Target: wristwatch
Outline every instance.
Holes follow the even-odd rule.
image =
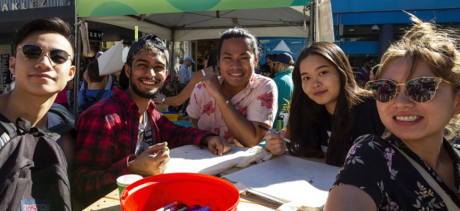
[[[165,99],[164,97],[161,102],[164,103]]]

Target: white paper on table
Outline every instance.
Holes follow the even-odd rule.
[[[115,73],[120,71],[123,67],[124,62],[123,61],[123,39],[102,54],[98,59],[99,75],[107,75]]]
[[[293,202],[302,202],[302,205],[314,208],[323,208],[325,204],[329,191],[335,181],[335,178],[341,168],[290,156],[283,155],[266,162],[253,166],[225,176],[225,178],[231,181],[241,183],[250,188],[251,193],[257,194],[257,192],[270,196],[278,200],[286,203]]]
[[[177,173],[181,172],[192,173],[199,173],[211,175],[217,174],[234,167],[245,167],[254,162],[259,162],[268,160],[272,157],[271,153],[265,151],[261,149],[237,147],[233,146],[230,152],[228,152],[220,156],[212,154],[207,148],[200,149],[199,147],[192,145],[186,145],[170,150],[170,156],[171,158],[167,165],[166,173]]]

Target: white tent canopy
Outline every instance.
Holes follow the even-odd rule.
[[[257,37],[308,37],[308,30],[309,12],[304,13],[304,6],[295,6],[293,7],[246,9],[196,12],[188,12],[157,14],[135,15],[113,16],[89,17],[83,17],[84,20],[104,23],[118,26],[134,30],[134,26],[138,26],[140,32],[156,34],[163,38],[176,41],[211,39],[219,39],[220,33],[231,27],[238,26],[247,29]]]

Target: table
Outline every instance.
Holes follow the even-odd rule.
[[[275,210],[281,205],[268,201],[255,195],[249,194],[247,195],[240,195],[240,201],[237,210],[242,211],[270,211]],[[116,189],[105,196],[89,206],[82,211],[122,211],[120,204],[119,197],[118,189]],[[245,168],[239,168],[235,167],[219,174],[223,176],[236,172]],[[324,163],[324,159],[314,158],[304,158],[312,161]],[[249,167],[257,164],[253,164],[247,167]]]

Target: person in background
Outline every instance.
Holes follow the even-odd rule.
[[[361,87],[364,87],[364,83],[365,85],[369,79],[370,72],[373,64],[373,61],[371,57],[366,57],[363,61],[363,66],[356,75],[356,80]]]
[[[273,79],[277,86],[278,92],[278,109],[275,120],[279,118],[280,112],[283,108],[283,105],[291,101],[292,91],[293,93],[294,85],[292,79],[292,72],[294,61],[291,55],[287,53],[282,53],[277,56],[275,61],[280,63],[278,66],[278,70],[275,74],[275,78]],[[276,128],[276,121],[275,121],[272,127]],[[278,128],[276,129],[281,130],[283,128]]]
[[[166,104],[172,106],[179,106],[185,103],[190,97],[197,83],[199,83],[204,75],[208,75],[213,74],[220,76],[220,71],[217,65],[217,59],[218,53],[217,49],[212,49],[206,56],[206,62],[205,68],[201,71],[196,72],[190,81],[186,86],[186,87],[179,92],[179,89],[175,90],[175,95],[170,96],[166,96],[162,93],[157,94],[154,99],[155,104]]]
[[[267,62],[270,67],[270,71],[267,75],[267,77],[272,78],[272,80],[275,76],[275,74],[277,70],[275,68],[275,61],[278,55],[279,54],[270,54],[268,57]]]
[[[71,85],[73,83],[66,83],[66,85],[63,90],[59,92],[54,102],[55,103],[59,104],[63,106],[68,110],[69,110],[69,100],[67,96],[67,90],[70,89],[70,85],[73,89],[73,85]]]
[[[259,127],[260,124],[270,129],[274,121],[278,104],[277,102],[278,96],[276,85],[274,81],[262,75],[254,73],[254,69],[258,63],[258,52],[257,41],[253,35],[245,29],[237,28],[232,28],[222,33],[218,46],[218,66],[220,67],[221,77],[211,74],[203,77],[200,84],[196,85],[187,108],[187,112],[192,119],[194,127],[218,134],[229,142],[248,147],[252,147],[258,145],[267,132]]]
[[[289,120],[286,128],[280,131],[280,135],[268,134],[266,138],[266,147],[273,155],[281,155],[288,149],[291,154],[296,156],[325,158],[327,164],[338,166],[344,165],[345,158],[355,139],[360,136],[366,134],[382,135],[385,129],[378,114],[375,101],[369,92],[358,87],[354,79],[352,69],[344,52],[335,44],[328,42],[315,42],[303,49],[294,67],[293,76],[294,88],[291,105]],[[282,138],[285,137],[291,139],[291,143],[287,144]]]
[[[411,18],[415,23],[402,37],[388,48],[382,57],[380,65],[374,80],[369,82],[372,90],[382,86],[388,86],[396,92],[385,91],[392,98],[381,98],[374,92],[380,117],[390,133],[384,137],[369,135],[359,137],[350,150],[342,169],[336,177],[336,181],[330,191],[324,211],[373,210],[432,210],[443,211],[460,210],[460,152],[457,145],[453,145],[449,142],[460,134],[460,58],[458,32],[443,30],[433,23],[425,23],[410,14]],[[433,92],[427,101],[409,95],[408,90],[418,84],[425,90]]]
[[[10,82],[11,81],[5,88],[3,92],[3,94],[5,94],[11,91],[15,88],[15,76],[13,73],[11,76]]]
[[[169,63],[169,53],[161,38],[154,35],[147,35],[132,44],[120,76],[120,88],[115,88],[112,96],[102,100],[87,109],[79,118],[77,124],[78,135],[75,147],[74,166],[74,171],[72,175],[72,193],[76,200],[83,205],[87,205],[108,194],[117,187],[116,180],[119,176],[130,174],[138,174],[145,177],[164,173],[169,159],[169,151],[160,151],[168,146],[172,148],[192,144],[198,146],[205,145],[214,155],[221,155],[229,151],[231,147],[225,140],[212,133],[190,127],[182,127],[170,121],[163,115],[155,110],[155,105],[151,99],[163,85],[168,72],[167,67]]]
[[[78,94],[78,106],[82,105],[85,101],[84,98],[83,93],[85,93],[87,101],[93,101],[97,95],[100,91],[104,90],[104,92],[99,100],[101,100],[109,97],[112,96],[112,90],[105,90],[108,80],[108,75],[102,76],[99,75],[99,73],[98,60],[95,60],[89,64],[87,68],[85,80],[88,84],[88,89],[80,90]]]
[[[189,56],[185,58],[184,62],[180,68],[180,81],[181,83],[188,84],[192,77],[189,71],[188,67],[195,63],[192,57]]]
[[[114,78],[115,76],[110,74],[109,76],[108,74],[108,82],[106,84],[105,90],[112,90],[116,83],[114,83]],[[80,90],[88,89],[88,83],[85,79],[82,84]],[[96,60],[101,56],[103,55],[103,53],[102,51],[98,51],[95,56]],[[83,69],[83,72],[87,72],[85,71],[87,70]],[[86,77],[88,76],[83,76]],[[84,73],[86,74],[88,73]],[[80,105],[80,102],[79,103]]]
[[[265,57],[265,63],[262,65],[260,65],[260,68],[263,75],[266,76],[271,72],[271,67],[269,63],[268,58],[270,55],[271,54],[267,54]]]
[[[102,51],[98,51],[95,56],[96,60],[97,59],[102,55],[103,55],[103,52]]]

